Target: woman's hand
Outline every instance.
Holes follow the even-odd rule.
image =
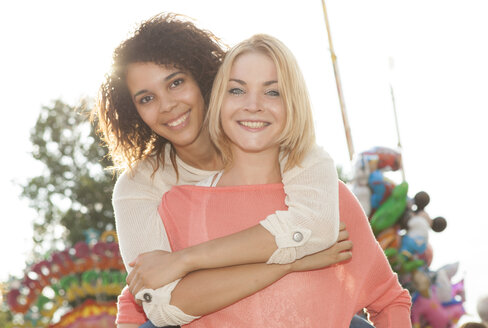
[[[186,268],[179,252],[173,253],[161,250],[155,250],[138,255],[136,259],[129,264],[133,269],[128,276],[126,280],[132,295],[136,295],[138,291],[144,288],[155,289],[162,287],[184,276],[189,272]]]
[[[324,268],[331,265],[346,261],[352,258],[352,241],[348,240],[349,235],[343,222],[340,222],[340,230],[337,242],[329,248],[320,252],[306,256],[292,263],[290,268],[291,272],[307,271]]]

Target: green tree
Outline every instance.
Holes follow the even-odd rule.
[[[111,203],[111,197],[114,181],[113,174],[105,169],[111,165],[106,156],[106,148],[100,146],[100,141],[88,117],[89,100],[82,100],[79,106],[73,107],[57,99],[51,106],[43,106],[30,136],[33,148],[32,155],[35,159],[42,163],[43,168],[40,174],[29,179],[23,186],[22,196],[30,199],[30,206],[36,210],[38,217],[34,223],[34,256],[68,245],[72,245],[81,240],[85,240],[85,231],[90,228],[102,231],[113,228],[113,211]]]
[[[12,321],[13,317],[11,313],[8,308],[6,301],[7,289],[7,284],[5,283],[0,282],[0,327],[6,328],[10,328],[14,326],[13,325]]]
[[[10,312],[5,308],[2,308],[5,306],[2,306],[1,310],[0,308],[0,326],[4,328],[8,328],[13,327],[12,318],[12,316]]]

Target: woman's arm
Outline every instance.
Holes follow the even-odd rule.
[[[330,246],[337,240],[339,221],[337,181],[337,174],[332,160],[328,154],[316,145],[307,155],[301,166],[283,173],[283,180],[285,188],[288,211],[279,211],[269,216],[259,224],[243,231],[197,245],[188,248],[171,254],[152,252],[141,254],[131,264],[138,273],[136,278],[141,280],[138,285],[153,289],[163,286],[195,270],[215,268],[235,265],[266,262],[283,264],[292,262],[296,259],[325,249]]]
[[[160,175],[151,178],[153,171],[152,165],[145,161],[139,164],[132,172],[126,171],[118,178],[113,190],[112,200],[120,252],[127,272],[131,272],[131,268],[128,264],[136,258],[139,254],[155,250],[163,250],[170,251],[170,247],[163,223],[158,213],[157,209],[161,201],[163,194],[172,187],[163,182]]]
[[[173,292],[171,302],[185,312],[194,315],[203,315],[214,312],[222,308],[254,293],[270,285],[288,273],[319,269],[351,259],[352,242],[347,240],[348,234],[343,224],[338,241],[328,249],[305,257],[290,264],[281,265],[260,263],[247,265],[239,267],[230,267],[192,272],[181,280]]]
[[[267,229],[274,237],[278,248],[269,259],[267,263],[289,263],[304,256],[326,249],[336,242],[339,231],[339,216],[338,177],[334,162],[330,155],[318,145],[314,145],[300,165],[282,173],[284,188],[286,195],[285,202],[288,207],[288,211],[278,211],[268,216],[265,220],[261,221],[261,225]],[[285,163],[283,159],[281,165],[282,169]]]
[[[339,183],[339,188],[340,192],[341,220],[348,222],[349,232],[357,250],[355,254],[356,266],[357,274],[356,278],[358,286],[361,290],[358,303],[367,307],[371,320],[376,328],[385,328],[389,327],[402,328],[411,328],[410,314],[411,299],[407,290],[403,289],[399,283],[397,275],[393,272],[390,265],[379,244],[373,234],[368,220],[357,199],[348,188],[343,183]]]
[[[163,288],[155,291],[144,289],[136,296],[143,301],[144,312],[155,325],[178,325],[185,324],[200,316],[215,312],[246,297],[255,293],[272,284],[290,272],[307,271],[326,267],[350,259],[352,255],[350,251],[353,243],[347,239],[349,235],[342,224],[338,242],[328,249],[318,253],[305,257],[290,264],[281,265],[260,263],[234,266],[230,267],[203,270],[192,272],[175,284],[173,290]],[[183,314],[194,317],[181,320]]]
[[[163,181],[160,174],[152,178],[153,168],[148,162],[144,160],[131,172],[124,172],[118,179],[115,185],[112,198],[114,210],[116,227],[120,251],[126,270],[130,273],[131,267],[127,264],[136,258],[138,254],[154,250],[170,250],[169,242],[162,222],[157,210],[163,194],[171,187]],[[118,297],[117,306],[118,308],[116,322],[119,327],[127,328],[138,327],[147,320],[142,307],[137,305],[127,286]]]

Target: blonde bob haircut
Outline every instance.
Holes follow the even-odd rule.
[[[214,81],[206,120],[208,124],[211,138],[221,154],[225,166],[231,164],[233,159],[230,146],[231,142],[224,133],[220,119],[223,100],[228,90],[228,84],[233,63],[241,55],[251,52],[260,52],[270,57],[275,64],[277,70],[279,91],[286,111],[286,121],[279,140],[282,159],[287,157],[284,172],[300,164],[315,142],[315,134],[311,107],[305,81],[295,58],[289,49],[279,40],[271,36],[263,34],[257,34],[248,39],[241,42],[229,50],[225,56]]]

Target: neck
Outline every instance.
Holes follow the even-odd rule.
[[[248,153],[238,149],[233,149],[233,160],[232,165],[225,169],[218,184],[220,186],[246,185],[259,184],[265,184],[280,183],[282,180],[279,159],[279,148],[278,147],[255,153]]]
[[[222,161],[210,139],[209,134],[207,129],[202,129],[198,138],[190,145],[183,147],[179,147],[175,146],[176,152],[178,156],[181,160],[187,164],[199,169],[204,170],[208,170],[212,171],[222,169]]]

